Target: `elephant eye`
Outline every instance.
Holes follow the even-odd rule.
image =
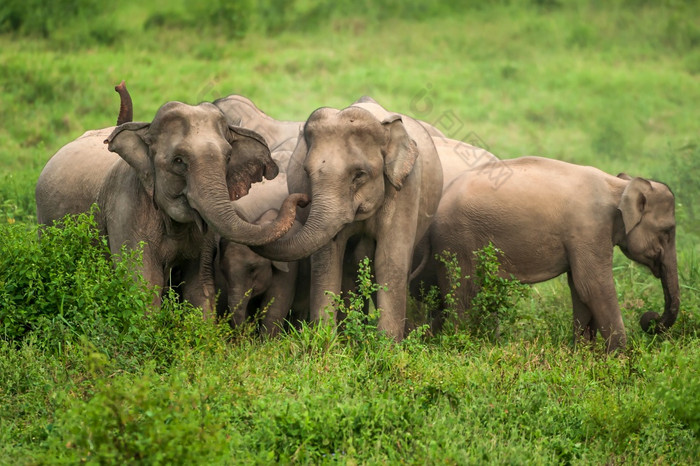
[[[362,183],[367,175],[367,172],[361,169],[356,171],[353,177],[353,183]]]
[[[186,165],[182,156],[176,156],[172,159],[172,163],[175,167],[180,168],[185,168]]]

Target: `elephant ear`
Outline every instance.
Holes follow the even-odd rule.
[[[618,208],[621,212],[625,229],[625,233],[627,234],[640,223],[644,212],[647,206],[647,198],[653,189],[651,183],[646,179],[637,177],[631,180],[623,192]]]
[[[617,175],[617,178],[619,178],[623,180],[631,181],[632,179],[632,177],[626,173],[622,172]]]
[[[289,266],[287,262],[277,261],[271,261],[273,267],[278,270],[284,273],[288,273],[289,271]]]
[[[385,175],[392,185],[398,190],[400,190],[405,179],[412,170],[418,155],[418,150],[415,141],[410,138],[404,126],[401,116],[395,114],[386,118],[382,123],[387,132],[387,138],[385,147],[383,148],[384,160],[384,171]]]
[[[235,200],[247,194],[252,184],[263,180],[263,176],[267,179],[272,179],[276,177],[279,171],[277,164],[273,160],[268,146],[263,137],[256,132],[237,126],[229,126],[229,133],[228,140],[232,147],[232,155],[227,168],[227,182],[230,198]]]
[[[149,146],[147,142],[147,134],[150,124],[142,122],[129,122],[121,125],[116,128],[105,141],[110,151],[116,153],[130,165],[137,173],[140,180],[148,195],[152,197],[154,192],[154,170],[152,162],[149,156]]]

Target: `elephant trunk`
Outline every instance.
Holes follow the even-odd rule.
[[[120,109],[117,121],[117,126],[118,126],[124,123],[133,121],[133,106],[131,97],[126,87],[124,79],[120,84],[115,87],[115,91],[119,94],[120,98]]]
[[[241,291],[237,289],[231,291],[228,297],[228,307],[231,314],[229,317],[229,321],[234,327],[244,324],[247,316],[247,311],[248,305],[251,299],[251,292]]]
[[[680,295],[677,265],[676,252],[674,247],[661,267],[661,279],[664,293],[665,307],[662,317],[658,313],[651,311],[647,312],[640,318],[640,324],[644,331],[648,333],[660,333],[670,328],[676,320],[680,309]]]
[[[271,260],[290,262],[302,259],[311,255],[333,239],[347,223],[352,222],[353,214],[348,217],[338,213],[339,201],[332,196],[314,194],[312,197],[311,210],[304,226],[294,234],[260,247],[253,248],[255,252]]]
[[[187,191],[188,202],[219,235],[227,240],[244,245],[259,245],[269,243],[283,236],[293,225],[296,215],[296,205],[303,207],[308,203],[308,196],[298,193],[289,195],[285,200],[280,208],[277,218],[271,222],[264,225],[258,225],[250,223],[243,219],[235,204],[229,199],[227,186],[223,177],[217,182],[206,182],[194,183],[189,186],[197,186],[196,190]]]

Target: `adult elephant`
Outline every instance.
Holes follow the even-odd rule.
[[[220,108],[226,116],[230,123],[256,131],[263,136],[273,152],[286,151],[293,151],[303,127],[304,121],[292,121],[278,120],[270,116],[257,107],[249,98],[235,94],[224,97],[212,102]],[[458,141],[450,140],[436,127],[424,121],[416,120],[423,126],[430,135],[446,147],[450,146],[449,150],[465,153],[472,150],[464,146],[458,147],[456,146],[465,144]],[[375,100],[368,96],[364,96],[354,103],[378,104]],[[480,155],[476,153],[465,155],[469,158]],[[287,166],[280,164],[280,170],[286,171]]]
[[[498,180],[509,174],[506,166],[498,163],[500,159],[485,149],[457,140],[451,139],[444,136],[432,136],[439,157],[443,172],[443,192],[457,178],[466,171],[471,171],[475,172],[486,167],[482,174],[486,174],[491,179]],[[431,258],[441,251],[432,251],[427,232],[415,248],[411,275],[409,279],[411,296],[415,299],[420,301],[424,292],[434,286],[438,286],[437,278],[438,274],[438,263]]]
[[[290,192],[301,192],[311,196],[311,207],[299,211],[298,216],[304,225],[298,232],[256,250],[270,259],[289,261],[311,256],[310,313],[312,320],[321,320],[332,307],[332,299],[327,292],[341,293],[344,256],[349,242],[356,248],[374,254],[374,268],[377,282],[388,287],[377,292],[377,306],[381,311],[378,328],[397,340],[403,339],[406,308],[406,289],[414,245],[424,234],[438,205],[442,189],[442,171],[432,138],[419,122],[407,116],[390,113],[375,102],[362,100],[345,109],[319,108],[310,115],[289,163],[287,176]]]
[[[667,185],[646,179],[609,175],[597,169],[539,157],[525,157],[498,162],[506,165],[512,172],[508,180],[496,189],[483,170],[464,173],[446,189],[430,231],[431,248],[435,251],[447,250],[456,254],[463,275],[474,275],[474,252],[491,242],[502,251],[502,272],[512,274],[523,283],[536,283],[567,273],[572,298],[575,339],[593,340],[599,330],[610,352],[626,345],[626,335],[617,298],[612,269],[613,249],[617,244],[627,257],[648,267],[661,282],[666,300],[663,317],[655,312],[646,312],[640,320],[643,330],[658,332],[669,328],[676,320],[680,305],[675,239],[675,198]],[[477,290],[470,281],[458,287],[458,306],[467,306]],[[443,296],[450,286],[444,272],[438,276]]]
[[[278,172],[265,141],[253,131],[230,125],[217,107],[209,103],[193,106],[178,102],[168,102],[160,108],[150,123],[125,123],[116,127],[89,132],[60,149],[46,165],[39,178],[36,189],[37,215],[40,222],[47,223],[69,213],[78,213],[94,201],[100,209],[96,217],[102,233],[107,235],[111,251],[117,254],[123,245],[133,249],[144,242],[142,274],[149,284],[163,288],[172,268],[179,267],[191,282],[199,281],[199,263],[204,236],[210,226],[217,234],[232,241],[252,245],[264,244],[282,236],[293,225],[296,204],[307,202],[304,194],[291,195],[281,207],[278,219],[264,226],[249,223],[242,218],[231,200],[245,195],[253,182],[274,178]],[[187,298],[208,310],[213,291],[193,284]]]
[[[240,95],[233,94],[212,102],[224,113],[231,124],[252,130],[263,136],[268,145],[273,152],[294,149],[303,124],[302,122],[277,120],[271,117],[261,110],[248,98]],[[282,171],[286,170],[286,166],[279,166]]]

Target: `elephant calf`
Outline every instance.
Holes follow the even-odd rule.
[[[222,239],[219,243],[214,269],[216,280],[216,287],[220,294],[217,303],[217,314],[222,315],[229,314],[229,321],[233,327],[243,324],[248,318],[254,317],[256,312],[263,307],[267,307],[266,312],[261,320],[261,330],[268,335],[277,335],[284,325],[284,321],[292,309],[301,310],[302,314],[309,313],[302,310],[306,306],[298,304],[304,295],[308,295],[308,289],[305,294],[302,286],[298,282],[300,261],[282,262],[269,260],[255,253],[247,246]],[[264,224],[275,219],[279,214],[276,209],[271,209],[253,223]]]
[[[474,275],[474,252],[491,242],[503,251],[502,264],[504,274],[512,274],[523,283],[538,283],[567,272],[572,299],[575,338],[593,339],[599,330],[606,341],[608,352],[626,345],[626,336],[617,299],[612,269],[613,249],[617,244],[627,257],[648,267],[662,283],[665,300],[665,311],[662,317],[655,312],[647,312],[640,318],[644,331],[659,331],[669,328],[676,320],[680,306],[675,239],[675,199],[669,188],[662,183],[623,175],[616,177],[593,168],[537,157],[524,157],[500,162],[512,170],[509,180],[496,188],[483,167],[464,173],[445,190],[429,234],[432,252],[447,250],[456,254],[464,275]],[[469,281],[458,289],[460,306],[467,306],[477,290]],[[450,286],[444,273],[438,273],[438,280],[443,293]]]
[[[231,326],[241,325],[248,317],[253,317],[258,308],[270,304],[261,322],[261,330],[270,335],[276,335],[283,326],[284,320],[292,308],[307,315],[308,304],[304,304],[304,296],[308,301],[308,282],[304,288],[300,282],[309,280],[299,277],[300,263],[296,261],[286,262],[271,261],[254,252],[247,246],[216,237],[214,246],[215,254],[205,254],[205,262],[202,263],[203,281],[213,280],[219,295],[217,303],[217,314],[222,315],[229,313]],[[244,218],[253,220],[253,224],[264,226],[278,217],[280,207],[288,196],[287,181],[285,173],[281,173],[274,179],[255,184],[251,188],[249,194],[234,202]],[[289,155],[278,151],[271,154],[276,163]],[[302,226],[295,221],[292,231],[298,230]]]

